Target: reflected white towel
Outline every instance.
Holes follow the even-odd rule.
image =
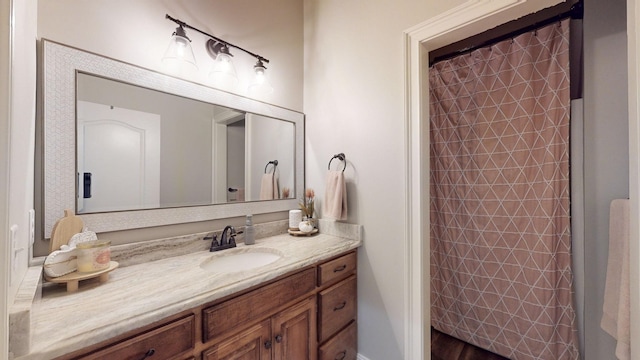
[[[324,196],[322,217],[325,218],[339,220],[347,220],[347,194],[346,185],[343,172],[341,171],[330,170],[327,174],[326,181],[326,188]]]
[[[277,173],[268,173],[264,174],[261,180],[260,200],[264,200],[279,199],[279,181]]]
[[[630,220],[629,199],[616,199],[611,202],[610,209],[609,240],[609,253],[605,289],[605,293],[601,326],[604,330],[617,340],[616,353],[618,359],[625,360],[630,359],[630,318],[629,275],[629,245],[630,237],[629,232]]]

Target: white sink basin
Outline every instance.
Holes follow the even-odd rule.
[[[219,253],[205,260],[201,263],[200,267],[205,270],[218,273],[228,273],[239,272],[253,269],[270,264],[280,259],[283,255],[278,250],[265,248],[253,249],[244,249],[227,250],[223,250]]]

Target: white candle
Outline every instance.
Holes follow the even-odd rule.
[[[292,229],[298,229],[299,224],[302,220],[302,215],[301,210],[290,210],[289,213],[289,228]]]

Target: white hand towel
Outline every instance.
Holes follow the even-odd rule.
[[[610,203],[609,252],[603,309],[603,316],[601,320],[601,327],[608,333],[617,340],[616,353],[618,359],[625,360],[630,359],[630,324],[629,245],[630,237],[629,232],[630,220],[629,199],[615,199]]]
[[[347,190],[343,172],[341,171],[330,170],[327,174],[326,181],[326,188],[324,196],[322,217],[325,218],[339,220],[347,220]]]
[[[279,181],[277,173],[267,173],[263,175],[261,181],[260,200],[270,200],[279,198]]]

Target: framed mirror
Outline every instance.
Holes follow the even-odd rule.
[[[88,228],[97,232],[103,232],[202,221],[251,214],[284,211],[297,207],[297,198],[302,198],[304,175],[303,150],[304,114],[159,73],[47,40],[42,40],[43,76],[43,183],[44,235],[48,238],[56,220],[64,214],[64,209],[74,209]],[[272,188],[265,192],[265,178],[271,182]]]

